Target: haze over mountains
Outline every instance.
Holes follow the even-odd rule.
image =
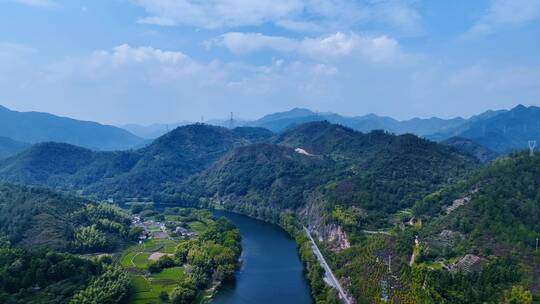
[[[431,118],[417,118],[401,121],[388,117],[379,116],[374,114],[355,117],[349,117],[329,112],[317,113],[307,109],[295,108],[289,111],[270,114],[253,121],[233,121],[233,126],[241,126],[262,127],[277,133],[303,123],[315,121],[325,121],[346,126],[358,131],[367,132],[374,130],[383,130],[397,134],[410,133],[436,141],[444,141],[453,137],[459,137],[468,139],[482,145],[496,153],[507,153],[516,149],[526,149],[528,140],[540,140],[540,108],[533,106],[527,107],[519,105],[510,110],[490,110],[466,119],[459,117],[451,119]],[[147,128],[140,126],[130,128],[135,134],[144,137],[151,133],[155,135],[166,133],[166,125],[155,125]],[[224,120],[214,120],[207,123],[226,127],[230,127],[230,121]],[[186,125],[185,121],[178,125]]]
[[[0,135],[0,159],[5,158],[9,156],[17,154],[23,151],[32,145],[30,145],[30,144],[17,141],[7,137],[1,137]]]
[[[95,122],[83,121],[58,116],[47,113],[33,112],[19,112],[10,110],[4,107],[0,106],[0,135],[18,141],[32,144],[42,142],[60,142],[67,143],[95,150],[122,150],[132,148],[143,143],[144,140],[118,127],[103,125]]]
[[[466,152],[474,154],[482,161],[492,160],[498,155],[508,153],[512,151],[526,149],[529,140],[540,140],[540,108],[535,106],[526,107],[519,105],[509,110],[490,110],[466,119],[460,117],[451,119],[431,118],[425,119],[417,118],[401,121],[372,114],[355,117],[348,117],[333,113],[317,113],[307,109],[295,108],[289,111],[270,114],[253,121],[233,120],[232,127],[244,126],[264,128],[276,133],[282,132],[290,128],[307,122],[324,121],[342,125],[364,133],[374,130],[384,130],[398,135],[409,133],[435,141],[451,145]],[[134,124],[126,125],[122,128],[57,116],[46,113],[13,111],[0,106],[0,159],[15,155],[35,143],[46,142],[66,143],[97,151],[127,150],[140,148],[151,143],[154,139],[179,126],[190,125],[187,121],[171,124],[154,124],[146,127]],[[231,124],[230,120],[210,120],[205,123],[229,128]]]

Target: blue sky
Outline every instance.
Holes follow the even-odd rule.
[[[509,108],[519,103],[530,105],[540,105],[540,0],[462,0],[444,1],[410,0],[118,0],[69,1],[53,0],[0,0],[0,104],[18,110],[36,110],[112,124],[166,122],[224,117],[231,111],[242,118],[256,118],[266,113],[300,107],[351,115],[374,113],[398,118],[470,116],[488,109]]]

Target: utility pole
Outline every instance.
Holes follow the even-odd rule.
[[[529,140],[528,143],[529,148],[530,152],[530,155],[531,157],[534,156],[534,151],[536,147],[537,143],[536,140]]]

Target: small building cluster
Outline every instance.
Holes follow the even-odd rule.
[[[166,239],[172,236],[178,236],[186,238],[190,238],[195,237],[196,233],[186,228],[179,226],[179,222],[165,222],[150,220],[143,221],[139,215],[133,215],[132,220],[132,227],[140,227],[143,229],[143,233],[139,236],[139,240],[141,241],[154,238],[157,239]]]

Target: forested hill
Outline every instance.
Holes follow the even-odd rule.
[[[143,143],[142,139],[120,128],[87,121],[82,121],[53,115],[48,113],[32,112],[19,112],[10,110],[4,107],[0,106],[0,136],[8,137],[18,141],[30,143],[36,143],[53,141],[67,143],[97,150],[123,150],[132,148]]]
[[[477,143],[470,139],[459,137],[453,137],[441,142],[441,143],[452,147],[464,153],[469,154],[477,158],[480,162],[485,163],[491,161],[495,159],[499,156],[499,153],[495,152],[488,148],[482,145]]]
[[[412,135],[395,136],[381,131],[376,131],[364,134],[345,127],[324,122],[313,122],[296,127],[274,138],[274,144],[255,145],[236,149],[222,158],[219,162],[171,193],[171,200],[192,200],[202,196],[228,204],[230,208],[247,208],[254,209],[267,208],[280,210],[303,208],[309,205],[321,204],[330,211],[334,208],[355,208],[359,213],[368,214],[364,224],[375,224],[375,214],[382,213],[380,217],[383,222],[386,215],[411,206],[418,199],[453,180],[462,178],[478,165],[473,157],[461,154],[452,148],[424,140]]]
[[[495,239],[501,242],[519,243],[531,249],[540,230],[540,156],[530,157],[528,153],[523,152],[504,157],[481,169],[466,181],[428,196],[414,207],[417,215],[430,218],[444,215],[435,222],[442,229],[450,229],[473,235],[476,240],[487,239]],[[452,205],[455,199],[466,198],[465,204],[449,214],[447,208]],[[484,245],[497,245],[491,242]]]
[[[13,185],[0,183],[0,238],[5,237],[14,245],[32,249],[46,248],[53,250],[81,253],[110,252],[124,244],[137,238],[139,234],[130,229],[131,217],[116,206],[105,204],[97,204],[75,196],[60,194],[47,189]]]
[[[18,155],[0,162],[0,176],[2,180],[20,184],[46,186],[68,190],[78,190],[85,186],[122,173],[134,167],[137,162],[141,157],[138,152],[95,152],[88,149],[61,143],[41,143],[33,146],[29,149]]]
[[[86,190],[90,193],[96,193],[107,196],[132,197],[148,197],[160,191],[168,184],[175,184],[198,172],[203,170],[233,148],[251,143],[251,141],[235,132],[222,127],[218,127],[201,124],[195,124],[177,128],[155,140],[151,145],[135,152],[140,158],[129,169],[95,184],[90,185]]]
[[[484,298],[501,296],[500,286],[492,296],[492,288],[497,284],[513,284],[523,286],[538,296],[540,292],[540,257],[535,249],[536,241],[540,234],[540,156],[530,157],[528,153],[522,152],[498,159],[480,170],[464,182],[431,194],[415,206],[414,210],[417,217],[423,219],[425,226],[420,232],[422,243],[422,249],[417,260],[421,265],[448,264],[467,254],[473,254],[479,257],[485,266],[496,263],[509,270],[511,275],[497,274],[483,284],[473,276],[468,277],[469,282],[459,282],[459,278],[448,280],[449,275],[439,272],[428,272],[427,276],[447,278],[435,284],[436,292],[454,300],[461,295],[473,292],[469,297]],[[464,289],[463,284],[471,286]]]
[[[205,171],[179,188],[172,188],[177,192],[167,199],[171,201],[186,202],[197,204],[198,198],[218,196],[232,200],[238,200],[238,204],[251,203],[256,210],[258,204],[262,207],[271,207],[279,209],[302,207],[304,198],[304,192],[312,190],[329,179],[334,172],[334,162],[323,157],[303,155],[287,147],[265,143],[261,143],[238,148],[226,155],[209,169]]]
[[[176,183],[203,170],[233,148],[263,140],[272,135],[269,131],[258,128],[240,128],[232,130],[201,124],[196,124],[178,128],[157,139],[150,145],[139,150],[114,152],[96,152],[68,144],[56,143],[44,143],[35,145],[25,152],[0,162],[0,179],[14,183],[47,186],[70,191],[80,190],[84,193],[104,197],[148,197],[159,191],[168,183]]]
[[[67,216],[76,210],[83,207],[84,201],[73,197],[64,196],[45,189],[38,189],[4,184],[0,184],[0,235],[6,235],[13,244],[18,244],[28,247],[48,247],[52,249],[65,249],[67,245],[67,240],[70,227],[72,228],[70,221]]]

